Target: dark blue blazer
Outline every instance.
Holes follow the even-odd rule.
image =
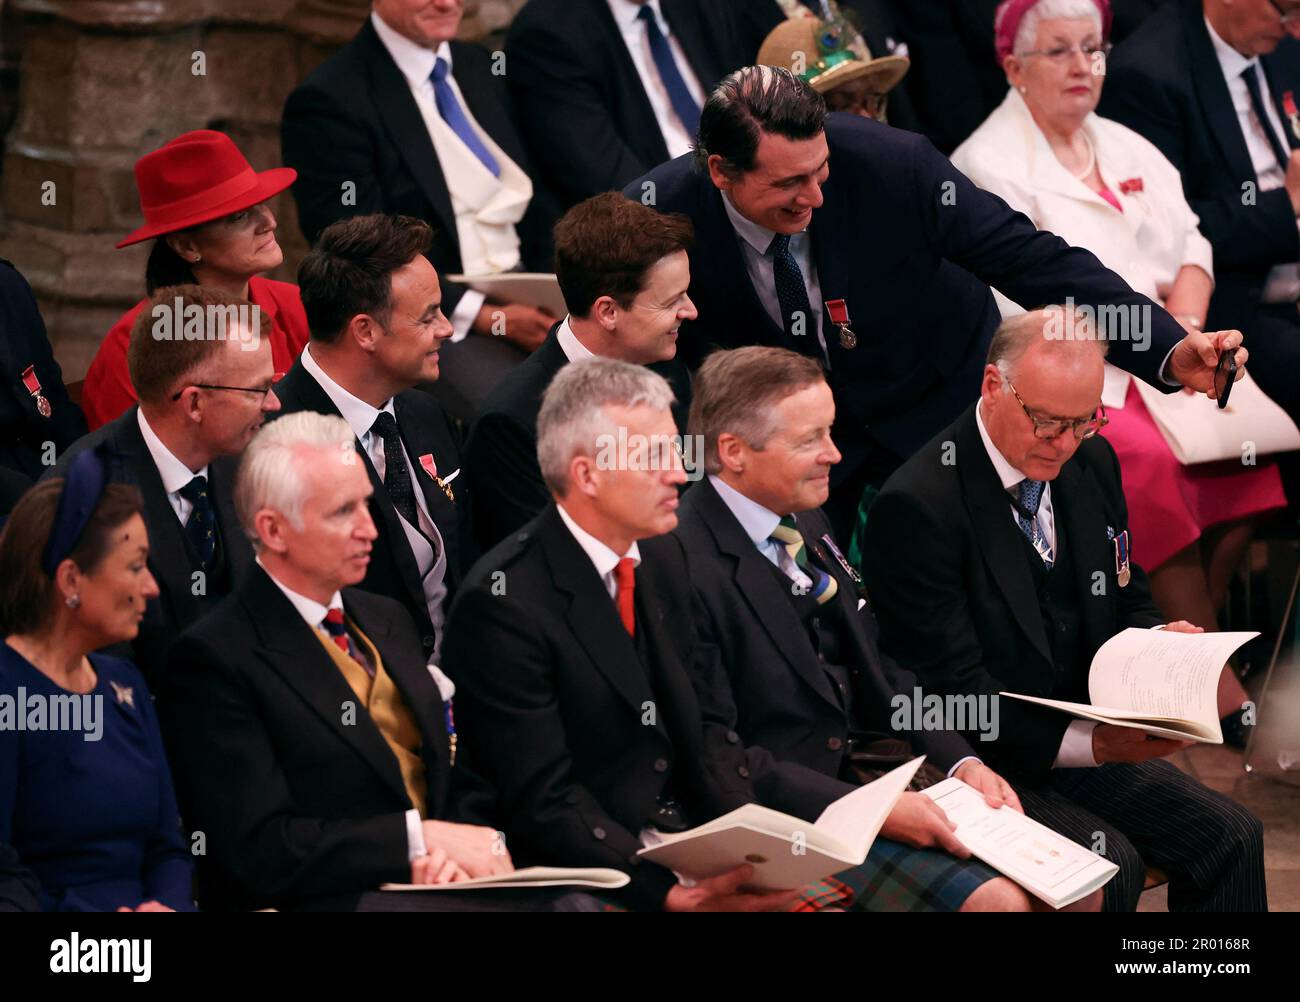
[[[1028,309],[1073,298],[1077,304],[1153,307],[1150,350],[1135,352],[1130,341],[1111,344],[1111,361],[1150,383],[1160,385],[1157,369],[1184,332],[1174,319],[1103,266],[1090,252],[1071,247],[1053,234],[1037,231],[1029,219],[971,183],[922,137],[850,115],[831,114],[826,123],[831,172],[811,224],[813,255],[824,301],[845,299],[859,345],[845,350],[823,310],[820,324],[829,331],[830,381],[837,401],[837,440],[846,458],[837,470],[841,479],[851,472],[867,435],[904,459],[954,419],[977,397],[987,347],[1000,319],[989,285]],[[686,213],[695,223],[690,294],[700,312],[697,320],[683,325],[680,349],[689,363],[701,359],[711,345],[732,348],[755,343],[795,348],[794,341],[768,317],[748,277],[738,238],[712,181],[684,156],[657,168],[625,189],[628,197],[641,199],[646,183],[652,183],[656,209]]]
[[[1200,0],[1170,0],[1112,54],[1099,112],[1135,130],[1156,145],[1181,173],[1187,201],[1200,217],[1200,228],[1213,245],[1216,286],[1206,327],[1250,329],[1267,274],[1273,265],[1294,262],[1300,257],[1300,237],[1294,212],[1284,188],[1255,195],[1254,205],[1243,202],[1245,184],[1257,185],[1257,177],[1205,23]],[[1300,94],[1300,42],[1287,38],[1262,64],[1286,134],[1283,139],[1296,149],[1300,144],[1281,108],[1284,93]]]

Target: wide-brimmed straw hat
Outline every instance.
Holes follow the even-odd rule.
[[[904,56],[873,57],[859,37],[854,37],[851,44],[842,34],[833,38],[828,35],[826,23],[816,17],[800,17],[786,20],[774,28],[766,38],[758,54],[758,63],[793,70],[800,65],[804,68],[798,75],[821,94],[862,78],[871,78],[872,88],[877,93],[886,93],[900,82],[910,68],[910,60]]]

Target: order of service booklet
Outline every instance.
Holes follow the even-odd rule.
[[[761,889],[795,889],[863,863],[883,823],[925,759],[923,755],[858,788],[828,806],[814,823],[750,803],[710,822],[681,833],[660,836],[659,843],[642,848],[637,854],[691,879],[707,879],[748,863],[754,867],[754,876],[749,885]]]
[[[505,888],[528,888],[558,886],[581,886],[613,891],[628,884],[631,878],[625,873],[610,868],[562,868],[533,866],[498,875],[442,884],[417,884],[385,883],[379,890],[411,892],[434,891],[454,891]]]
[[[1175,740],[1219,744],[1223,742],[1217,709],[1217,688],[1221,671],[1230,656],[1259,632],[1225,632],[1189,634],[1129,627],[1114,636],[1099,648],[1089,669],[1089,704],[1057,700],[1003,691],[1000,695],[1063,710],[1080,718],[1132,728]]]
[[[950,778],[921,791],[943,809],[949,821],[956,825],[954,835],[977,857],[1053,907],[1058,909],[1075,902],[1103,886],[1119,871],[1117,865],[1007,806],[995,809],[989,806],[980,792],[958,779]]]

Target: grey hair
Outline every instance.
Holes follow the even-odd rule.
[[[260,549],[260,541],[254,522],[257,511],[269,508],[280,511],[297,530],[303,527],[302,513],[305,500],[305,487],[299,464],[304,450],[331,450],[343,456],[355,455],[355,436],[346,421],[339,416],[303,411],[289,414],[268,423],[256,434],[243,453],[235,480],[234,501],[240,524],[255,549]]]
[[[617,436],[617,426],[605,408],[609,406],[635,407],[644,405],[657,410],[669,410],[676,399],[665,378],[642,366],[606,358],[595,357],[568,364],[555,376],[545,393],[537,419],[538,457],[543,479],[553,494],[562,497],[568,490],[569,466],[575,455],[596,455],[602,435]]]
[[[1055,305],[1005,318],[997,329],[991,341],[986,363],[997,366],[1003,381],[1002,392],[1009,392],[1008,382],[1014,378],[1015,368],[1028,350],[1037,342],[1051,346],[1056,350],[1061,350],[1072,344],[1085,343],[1095,346],[1104,359],[1108,354],[1109,344],[1106,338],[1097,334],[1095,321],[1084,312],[1076,308],[1072,317],[1066,317],[1068,307]],[[1074,326],[1085,324],[1091,329],[1091,336],[1073,336]],[[1071,329],[1065,336],[1052,334],[1050,329],[1058,325],[1062,328],[1070,325]]]
[[[1099,35],[1103,32],[1103,24],[1100,11],[1094,0],[1040,0],[1024,17],[1018,29],[1014,43],[1013,52],[1018,55],[1031,51],[1036,47],[1038,29],[1042,21],[1057,19],[1074,19],[1091,18]]]

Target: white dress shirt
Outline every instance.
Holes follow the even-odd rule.
[[[169,450],[149,424],[142,409],[137,408],[138,425],[147,448],[159,473],[170,505],[183,527],[187,522],[194,506],[179,493],[196,476],[208,477],[208,465],[203,466],[199,471],[192,471]]]
[[[568,361],[572,363],[596,356],[577,338],[570,324],[570,316],[566,315],[557,331],[557,340]]]
[[[1052,768],[1096,767],[1097,763],[1092,752],[1092,736],[1096,726],[1094,721],[1076,720],[1068,725]],[[976,422],[983,444],[1004,489],[1009,491],[1028,478],[1007,461],[991,440],[982,418],[982,402],[976,406]],[[1049,547],[1055,552],[1055,529],[1051,498],[1051,483],[1044,486],[1038,514],[1038,523]],[[1019,511],[1008,501],[1009,515],[1020,533]]]
[[[778,327],[784,330],[786,326],[775,285],[774,260],[769,250],[776,233],[746,218],[735,208],[726,192],[720,192],[724,208],[737,235],[751,284],[763,308]],[[802,274],[812,313],[809,321],[829,367],[829,358],[820,320],[823,308],[823,301],[816,266],[812,259],[811,235],[807,229],[790,237],[790,250]]]
[[[446,546],[437,527],[430,516],[419,478],[426,475],[402,446],[403,453],[410,475],[417,508],[418,527],[410,525],[399,511],[398,517],[414,555],[422,581],[424,596],[437,641],[432,657],[432,664],[438,661],[444,621],[444,602],[447,595],[446,578]],[[334,381],[315,361],[309,344],[303,350],[301,357],[304,368],[314,377],[348,423],[367,454],[381,480],[386,478],[386,460],[382,438],[370,430],[381,411],[395,416],[393,401],[389,399],[382,408],[376,408],[355,396]]]
[[[611,599],[616,598],[617,588],[615,569],[622,558],[632,558],[634,568],[640,565],[640,557],[638,545],[634,540],[626,553],[621,556],[605,544],[578,525],[567,512],[562,503],[557,503],[557,509],[562,520],[581,547],[591,560]]]
[[[1259,191],[1265,192],[1282,188],[1285,183],[1285,164],[1280,165],[1255,111],[1244,77],[1245,72],[1256,73],[1264,105],[1275,135],[1286,145],[1286,133],[1272,97],[1267,80],[1262,71],[1255,71],[1261,62],[1258,57],[1247,59],[1222,39],[1207,19],[1205,23],[1228,88],[1256,175]],[[1264,303],[1289,303],[1300,299],[1300,262],[1274,266],[1268,274],[1261,298]]]
[[[489,274],[512,270],[520,264],[519,240],[515,228],[525,212],[533,194],[532,182],[477,122],[456,81],[450,44],[443,42],[435,50],[419,46],[387,25],[374,11],[370,19],[380,39],[407,82],[428,131],[453,203],[462,271],[466,274]],[[447,80],[473,130],[501,167],[500,178],[494,176],[455,133],[439,113],[430,76],[439,57],[448,64]],[[485,299],[484,294],[467,289],[449,318],[455,330],[454,342],[466,336]]]
[[[310,628],[316,631],[328,640],[330,636],[323,624],[327,613],[334,609],[343,610],[341,593],[336,591],[326,606],[297,592],[287,586],[265,567],[258,556],[255,561],[290,602]],[[420,816],[417,809],[411,808],[405,814],[408,842],[408,859],[412,860],[427,853]]]
[[[608,0],[610,9],[628,50],[663,136],[670,158],[675,158],[690,151],[695,137],[683,124],[674,110],[667,91],[660,77],[651,52],[646,24],[638,16],[645,5],[653,11],[660,30],[668,42],[678,69],[697,105],[702,108],[706,99],[705,92],[660,10],[660,0],[650,0],[645,4],[632,0]]]

